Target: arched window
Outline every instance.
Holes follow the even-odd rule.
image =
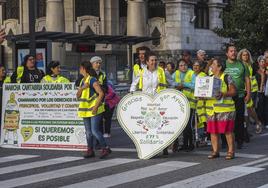
[[[208,0],[203,0],[199,1],[195,7],[195,17],[196,15],[195,26],[196,28],[209,29],[209,10],[208,3],[207,5]]]
[[[19,0],[7,0],[5,4],[4,18],[7,19],[19,19],[19,12],[20,14],[19,5]]]
[[[127,4],[126,0],[119,0],[119,16],[122,17],[127,17]]]
[[[76,18],[82,16],[89,15],[93,16],[100,17],[100,11],[99,0],[75,0],[75,14]]]
[[[44,17],[46,17],[46,0],[37,0],[36,5],[37,3],[36,7],[37,5],[37,18]]]
[[[166,16],[165,8],[165,4],[160,0],[149,0],[148,3],[148,17],[149,19],[154,17],[158,17],[165,18]]]

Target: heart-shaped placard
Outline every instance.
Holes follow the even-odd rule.
[[[186,126],[190,115],[190,107],[187,98],[179,91],[171,89],[166,89],[154,96],[151,96],[141,92],[135,92],[135,93],[126,95],[120,102],[117,109],[117,117],[120,124],[124,130],[132,140],[135,145],[140,159],[148,159],[156,155],[171,144],[182,132]]]
[[[30,125],[29,127],[22,127],[21,130],[21,134],[23,137],[24,142],[25,142],[30,139],[33,134],[33,129]]]

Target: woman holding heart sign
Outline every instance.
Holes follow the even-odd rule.
[[[145,58],[147,66],[146,68],[142,69],[139,76],[134,80],[133,81],[130,88],[130,92],[132,92],[136,91],[136,87],[137,88],[143,92],[148,93],[146,94],[154,95],[162,90],[166,89],[167,85],[165,74],[164,70],[161,67],[157,66],[157,59],[156,55],[152,52],[148,52],[145,54]],[[165,155],[169,154],[168,153],[167,147],[164,151],[164,155]]]

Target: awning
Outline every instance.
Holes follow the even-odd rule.
[[[53,42],[74,43],[79,43],[100,44],[129,44],[134,45],[138,43],[145,42],[153,40],[157,40],[160,38],[158,37],[141,37],[135,36],[113,35],[105,35],[85,34],[75,33],[57,32],[42,31],[38,32],[35,32],[35,37],[36,41],[49,41]],[[6,37],[9,41],[17,43],[18,42],[26,42],[30,40],[30,36],[29,32],[24,34],[13,35],[9,35]]]

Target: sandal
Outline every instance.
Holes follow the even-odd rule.
[[[227,154],[225,158],[227,160],[231,160],[235,158],[235,156],[234,152],[227,152]]]
[[[256,132],[255,130],[256,134],[258,134],[262,133],[262,125],[263,124],[260,123],[256,124]]]
[[[208,157],[208,159],[213,159],[221,157],[220,156],[219,152],[212,152]]]

